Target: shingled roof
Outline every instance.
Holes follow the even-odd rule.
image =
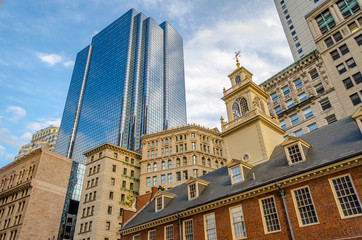
[[[362,135],[356,123],[350,116],[301,136],[302,139],[311,145],[311,147],[306,156],[306,160],[297,164],[289,165],[282,145],[276,146],[269,161],[258,165],[253,168],[246,177],[245,181],[238,183],[232,185],[228,170],[226,166],[209,173],[199,178],[210,183],[197,199],[188,200],[188,191],[186,183],[172,188],[167,191],[177,196],[161,211],[155,212],[155,207],[154,200],[150,201],[146,206],[131,219],[125,223],[120,231],[122,231],[159,219],[190,209],[221,199],[241,193],[284,179],[350,158],[362,154]],[[255,179],[253,178],[254,173]]]

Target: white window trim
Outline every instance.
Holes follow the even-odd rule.
[[[174,232],[175,234],[174,229],[174,225],[172,224],[168,225],[167,224],[164,228],[164,239],[167,240],[166,236],[167,232],[166,230],[168,226],[169,227],[172,226],[173,230],[173,238],[171,239],[174,239]]]
[[[232,239],[234,240],[245,239],[247,238],[246,227],[245,225],[245,232],[246,236],[241,238],[236,238],[235,233],[234,227],[233,223],[234,225],[232,218],[233,218],[232,215],[232,209],[234,208],[241,207],[244,220],[244,225],[245,223],[245,218],[242,206],[241,204],[237,205],[236,205],[232,207],[229,207],[229,211],[230,223],[232,231]]]
[[[156,235],[156,230],[154,229],[149,231],[148,230],[148,234],[147,237],[148,235],[147,239],[150,240],[150,234],[151,232],[155,232]],[[156,238],[157,240],[157,235]]]
[[[164,196],[160,195],[162,196],[157,196],[155,199],[155,212],[158,212],[164,209]],[[161,209],[157,209],[157,199],[158,199],[161,198]]]
[[[191,200],[198,198],[199,194],[198,193],[198,183],[196,182],[194,182],[188,185],[188,199]],[[195,195],[192,199],[191,196],[191,191],[190,186],[193,184],[195,184]]]
[[[304,186],[297,188],[291,190],[292,194],[293,201],[297,217],[298,221],[300,227],[306,227],[314,225],[320,224],[318,215],[316,209],[311,192],[309,185],[305,185],[307,186]],[[301,214],[298,208],[297,202],[295,194],[296,189],[297,190],[302,189],[304,188],[308,188],[310,195],[313,207],[317,218],[317,222],[303,225],[301,218]]]
[[[338,208],[341,219],[353,218],[354,217],[362,216],[362,214],[358,214],[349,216],[344,216],[343,211],[340,204],[338,197],[335,191],[335,188],[333,184],[332,180],[340,178],[345,176],[349,176],[351,180],[351,184],[356,194],[358,200],[360,204],[360,206],[362,206],[357,192],[351,175],[349,173],[341,175],[331,178],[328,179],[331,187],[336,204]]]
[[[191,220],[192,224],[192,230],[193,228],[192,234],[194,239],[194,232],[193,219],[189,219],[184,221],[183,222],[182,226],[183,224],[183,239],[187,239],[186,238],[185,226],[186,222],[190,222]]]
[[[140,234],[137,234],[133,236],[132,239],[135,240],[137,236],[138,237],[139,236],[140,238]]]
[[[272,196],[269,196],[262,198],[259,199],[259,203],[262,219],[263,223],[264,231],[265,234],[269,234],[278,232],[282,231],[282,228],[278,213],[277,206],[274,195],[270,195]],[[262,202],[262,200],[267,199],[269,198],[273,198],[273,199],[275,206],[277,217],[279,224],[280,229],[275,231],[272,231],[268,232],[265,220],[264,212]]]
[[[206,216],[213,215],[214,217],[215,225],[216,239],[217,237],[217,227],[215,213],[213,212],[206,214],[203,215],[203,219],[204,229],[205,240],[208,240],[208,236],[206,226],[207,228],[206,220]]]

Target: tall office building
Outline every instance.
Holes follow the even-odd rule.
[[[295,62],[317,48],[316,47],[312,35],[309,29],[305,19],[305,15],[321,4],[325,0],[274,0],[286,37]]]
[[[86,151],[106,142],[132,150],[140,148],[140,141],[141,135],[177,126],[186,125],[186,110],[183,53],[183,39],[166,21],[159,25],[150,17],[131,9],[93,37],[91,44],[78,53],[76,60],[60,127],[58,140],[55,151],[74,160],[70,182],[67,195],[67,199],[79,200],[86,159],[82,154]],[[66,201],[65,209],[69,208],[69,202]],[[63,214],[62,224],[67,217]]]

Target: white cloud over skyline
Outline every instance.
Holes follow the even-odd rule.
[[[26,115],[26,110],[18,106],[8,106],[5,112],[6,114],[5,119],[12,122],[16,122],[21,119],[25,117]]]
[[[62,62],[62,56],[55,54],[38,53],[37,52],[37,56],[41,61],[46,63],[50,66],[52,66],[58,63]]]

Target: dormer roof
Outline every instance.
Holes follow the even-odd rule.
[[[299,142],[305,146],[309,148],[311,147],[311,145],[301,138],[292,136],[289,136],[280,144],[284,147],[295,144]]]
[[[351,117],[355,120],[359,128],[361,133],[362,133],[362,106],[360,106],[352,115]]]

